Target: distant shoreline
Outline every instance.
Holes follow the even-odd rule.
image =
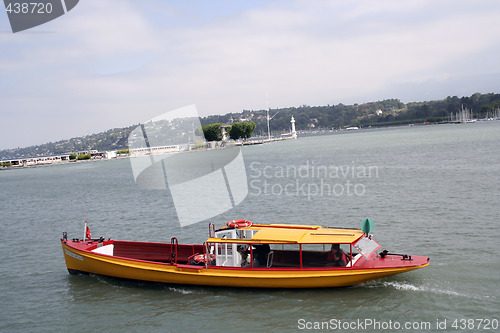
[[[64,165],[73,163],[92,162],[120,159],[124,159],[138,157],[129,155],[122,155],[109,158],[100,157],[83,160],[52,160],[31,164],[25,163],[21,164],[21,161],[26,161],[39,158],[37,157],[23,158],[18,158],[0,161],[0,170],[9,170],[30,168],[39,167],[59,165]],[[298,131],[299,137],[306,137],[318,135],[328,135],[338,133],[347,133],[367,130],[371,129],[392,128],[402,128],[418,126],[438,125],[459,124],[463,124],[456,122],[439,122],[435,123],[423,123],[407,124],[383,126],[375,126],[337,130]],[[277,137],[268,139],[262,136],[244,141],[232,142],[230,146],[238,146],[255,145],[293,139],[291,136]],[[2,166],[2,162],[7,162],[10,161],[19,161],[18,164],[7,166]],[[222,148],[212,148],[206,147],[201,149],[195,149],[190,151],[202,151]],[[50,156],[46,157],[38,157],[40,158],[45,158],[58,157],[56,156]],[[60,156],[67,156],[70,154],[57,155]]]
[[[74,163],[106,161],[120,159],[132,158],[144,156],[163,155],[161,154],[170,153],[164,151],[157,153],[148,153],[148,149],[152,149],[157,147],[152,147],[150,148],[146,148],[146,153],[142,154],[128,154],[110,155],[113,157],[102,157],[105,156],[111,156],[109,155],[105,155],[104,152],[99,152],[95,151],[95,155],[87,159],[72,159],[66,158],[71,154],[64,154],[60,155],[39,157],[19,158],[2,161],[0,161],[0,170],[6,170],[32,168],[59,165],[65,165]],[[209,147],[208,142],[205,147],[186,150],[185,152],[191,152],[202,151],[240,146],[255,145],[279,141],[294,139],[294,138],[287,136],[288,137],[283,137],[267,139],[262,139],[242,141],[232,142],[224,147]],[[11,164],[8,166],[3,166],[1,165],[6,162]],[[183,150],[177,152],[184,152]]]
[[[5,170],[27,169],[31,168],[46,167],[61,165],[76,164],[94,162],[108,161],[112,160],[123,159],[127,159],[131,157],[129,156],[120,156],[110,159],[106,159],[102,158],[98,159],[76,160],[58,161],[51,163],[42,163],[26,165],[13,165],[6,167],[4,167],[0,166],[0,171]]]

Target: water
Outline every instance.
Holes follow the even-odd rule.
[[[95,276],[72,276],[67,273],[59,241],[62,232],[67,230],[69,237],[82,237],[84,220],[88,220],[93,237],[103,236],[121,240],[168,241],[174,235],[183,243],[201,243],[207,238],[208,221],[182,228],[177,224],[175,210],[167,192],[141,189],[135,185],[128,160],[116,160],[24,169],[0,171],[0,252],[0,294],[0,332],[41,332],[65,329],[117,332],[194,332],[301,331],[316,327],[337,330],[339,323],[354,325],[343,331],[381,331],[391,323],[410,323],[411,331],[435,331],[440,323],[441,331],[458,331],[452,326],[454,321],[459,331],[482,331],[477,320],[467,329],[462,319],[500,320],[498,238],[500,166],[500,122],[486,122],[473,124],[412,127],[353,131],[243,148],[250,187],[248,196],[242,204],[211,220],[220,225],[228,220],[244,218],[257,222],[318,224],[332,226],[358,227],[361,220],[370,216],[375,222],[374,236],[384,247],[393,252],[431,256],[431,263],[427,268],[349,288],[310,290],[270,290],[197,287],[136,283]],[[358,321],[370,323],[380,326],[357,326]]]

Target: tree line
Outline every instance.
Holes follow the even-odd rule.
[[[310,106],[304,105],[297,107],[292,107],[268,110],[273,118],[270,122],[270,131],[275,134],[290,132],[290,118],[294,116],[297,131],[308,131],[322,129],[340,129],[352,126],[364,127],[371,126],[384,126],[425,122],[438,122],[450,119],[450,115],[460,111],[462,107],[470,109],[476,118],[484,118],[488,113],[500,108],[500,94],[489,93],[485,94],[476,93],[468,97],[447,96],[444,100],[403,103],[398,98],[360,104],[346,105],[342,104],[321,106]],[[256,124],[255,133],[259,135],[267,135],[267,110],[245,110],[240,113],[230,113],[223,115],[216,115],[205,117],[201,119],[202,124],[221,123],[229,124],[234,121],[244,119],[252,121]]]
[[[245,121],[243,122],[237,122],[230,125],[225,125],[224,128],[230,139],[235,140],[243,139],[246,140],[252,136],[256,125],[253,121]],[[195,134],[199,136],[204,136],[207,141],[219,141],[223,140],[222,127],[225,124],[219,123],[214,123],[210,124],[203,125],[195,131]]]

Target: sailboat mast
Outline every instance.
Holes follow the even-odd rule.
[[[270,124],[269,105],[268,92],[266,92],[267,111],[267,122],[268,136],[269,141],[270,139]]]

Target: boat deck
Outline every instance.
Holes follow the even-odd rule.
[[[171,263],[199,267],[189,262],[189,258],[195,255],[204,253],[205,249],[204,245],[179,244],[176,247],[176,256],[172,257],[172,244],[168,243],[156,243],[108,240],[103,242],[94,240],[95,241],[72,241],[71,246],[77,249],[120,258],[162,263]],[[329,267],[328,256],[328,252],[320,251],[307,251],[285,250],[273,249],[273,255],[268,268],[280,269],[283,268],[316,268]],[[358,264],[354,264],[360,255],[353,253],[353,263],[349,262],[344,267],[348,268],[352,266],[359,269],[373,268],[402,267],[407,267],[425,264],[429,259],[426,257],[418,256],[405,260],[399,255],[389,255],[385,258],[374,256],[368,260],[363,260]],[[204,262],[198,265],[205,266]]]

